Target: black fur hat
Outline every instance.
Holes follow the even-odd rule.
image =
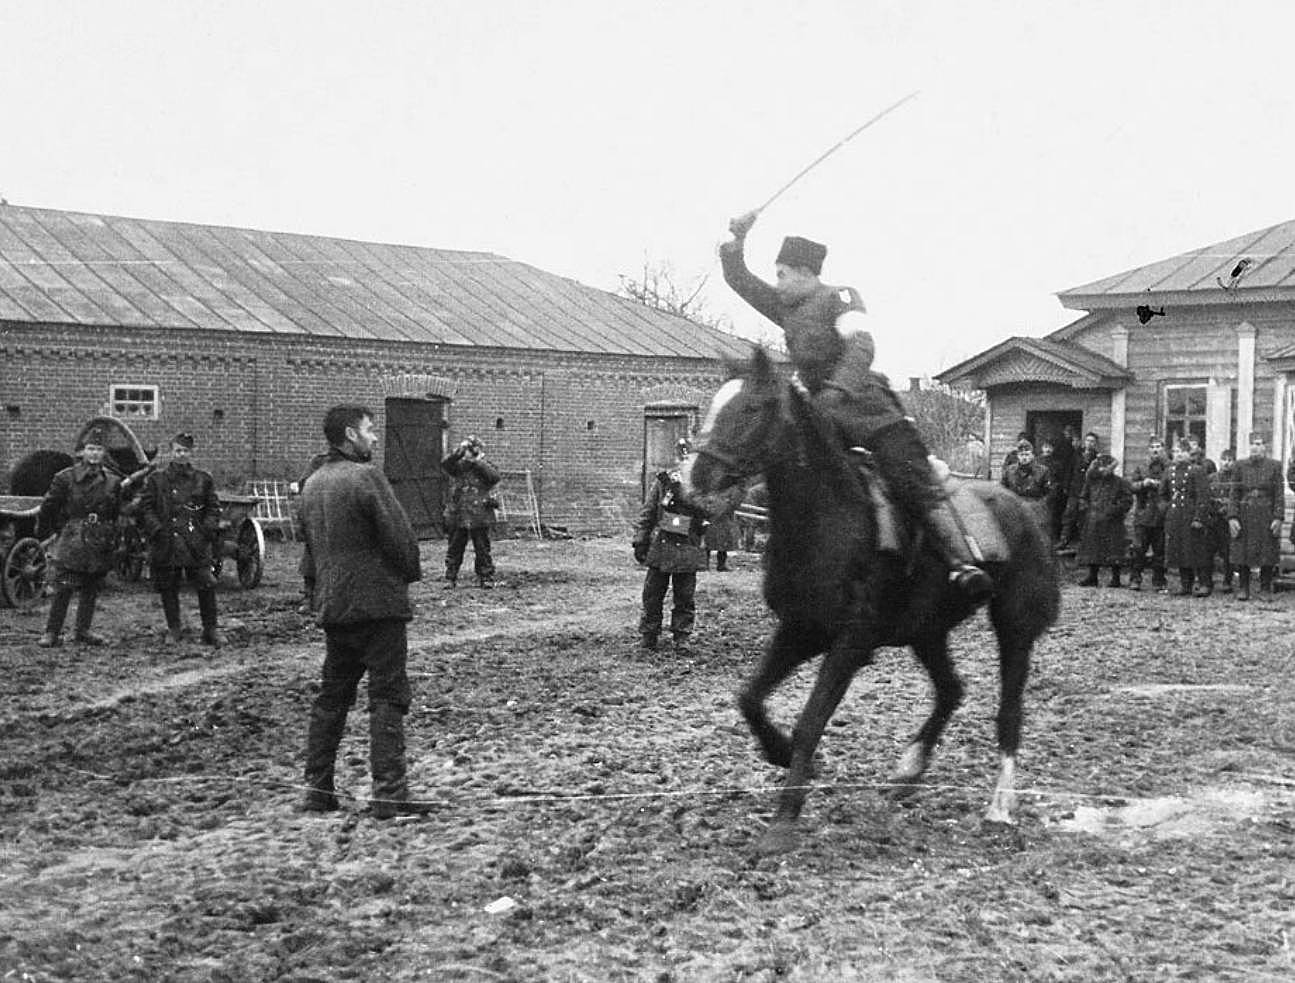
[[[776,263],[810,270],[816,275],[820,274],[827,252],[826,246],[801,237],[790,236],[785,238],[775,261]]]

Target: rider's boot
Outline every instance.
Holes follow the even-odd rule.
[[[933,538],[934,544],[949,569],[949,580],[970,602],[980,603],[986,600],[993,594],[994,588],[993,580],[986,571],[975,565],[976,557],[972,554],[962,530],[946,498],[928,509],[925,517],[927,528]]]

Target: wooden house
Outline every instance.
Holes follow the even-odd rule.
[[[1068,422],[1081,434],[1092,430],[1128,474],[1145,459],[1147,441],[1155,434],[1169,443],[1187,433],[1199,437],[1214,461],[1229,447],[1244,457],[1253,431],[1270,436],[1270,453],[1287,467],[1295,440],[1295,220],[1062,291],[1057,295],[1064,307],[1084,312],[1078,319],[1041,339],[1013,337],[937,375],[940,382],[987,392],[986,435],[995,476],[1020,431],[1036,440],[1057,438]]]
[[[749,342],[498,255],[0,205],[0,490],[17,462],[36,448],[68,450],[83,421],[100,414],[123,419],[144,444],[165,446],[170,435],[185,429],[197,436],[196,463],[213,471],[222,487],[238,488],[251,479],[296,479],[322,445],[323,411],[339,402],[360,402],[374,410],[381,438],[377,457],[422,535],[439,534],[443,489],[439,461],[448,444],[471,432],[484,439],[489,456],[511,476],[504,490],[513,516],[579,532],[621,533],[638,512],[646,474],[673,460],[675,440],[690,432],[722,379],[720,357],[749,355]]]

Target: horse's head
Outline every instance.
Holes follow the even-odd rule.
[[[778,425],[782,387],[771,358],[763,349],[757,348],[749,363],[723,385],[715,396],[705,416],[686,480],[691,487],[703,493],[715,493],[743,481],[764,470],[774,451],[774,444],[780,429]]]

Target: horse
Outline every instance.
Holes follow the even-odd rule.
[[[794,846],[796,825],[807,795],[814,754],[825,728],[859,669],[871,663],[877,646],[910,646],[934,685],[934,706],[902,755],[890,783],[897,795],[914,791],[950,718],[965,692],[948,650],[948,633],[977,609],[949,581],[946,564],[917,534],[903,554],[878,549],[878,519],[869,484],[876,481],[841,445],[831,426],[799,384],[782,380],[767,353],[757,348],[750,362],[720,388],[706,414],[686,481],[698,496],[714,495],[761,472],[767,483],[770,532],[765,555],[764,599],[779,621],[760,663],[737,696],[738,707],[768,762],[788,770],[774,816],[757,849],[766,854]],[[1000,700],[996,722],[1000,769],[985,822],[1013,823],[1015,762],[1021,735],[1022,699],[1034,643],[1056,620],[1061,603],[1056,562],[1045,533],[1025,502],[994,482],[967,483],[993,514],[1004,535],[1008,560],[985,564],[996,585],[987,612],[998,641]],[[766,714],[766,699],[794,670],[821,653],[825,653],[809,697],[789,738]]]

